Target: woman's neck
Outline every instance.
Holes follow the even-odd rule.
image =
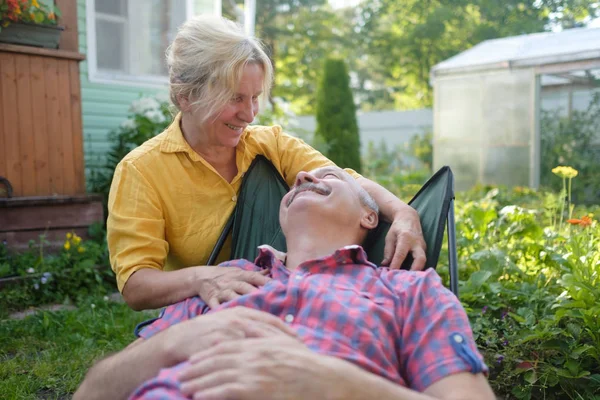
[[[207,162],[220,174],[229,181],[232,179],[231,175],[235,176],[237,172],[236,155],[236,149],[234,148],[216,145],[209,143],[204,135],[202,135],[190,120],[184,114],[181,120],[180,127],[182,131],[184,138],[191,148]]]

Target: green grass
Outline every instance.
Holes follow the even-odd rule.
[[[134,340],[133,329],[137,323],[156,316],[156,312],[134,312],[126,305],[106,301],[101,297],[91,298],[87,303],[80,304],[79,310],[55,312],[41,312],[22,320],[0,320],[0,396],[4,399],[65,399],[70,398],[84,377],[88,369],[95,361],[123,348]]]

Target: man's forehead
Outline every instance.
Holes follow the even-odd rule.
[[[322,175],[325,173],[329,172],[333,172],[344,175],[345,177],[345,171],[342,169],[336,166],[324,166],[326,167],[322,167],[311,170],[310,173],[316,175]]]

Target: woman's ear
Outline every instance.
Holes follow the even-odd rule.
[[[378,224],[378,219],[379,221],[378,215],[374,210],[368,209],[365,208],[361,219],[361,226],[366,229],[370,230],[376,228]]]
[[[190,102],[188,97],[181,95],[177,95],[176,97],[180,110],[184,112],[190,111],[191,106],[191,102]]]

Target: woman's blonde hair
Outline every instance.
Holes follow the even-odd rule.
[[[272,82],[273,68],[270,60],[258,40],[245,34],[242,28],[232,21],[216,16],[199,16],[185,22],[179,29],[176,37],[167,50],[167,62],[170,78],[170,98],[177,109],[181,109],[178,98],[183,97],[188,98],[193,105],[200,108],[204,112],[205,120],[215,116],[232,98],[236,90],[246,64],[254,63],[261,66],[264,74],[263,95],[268,97]]]

